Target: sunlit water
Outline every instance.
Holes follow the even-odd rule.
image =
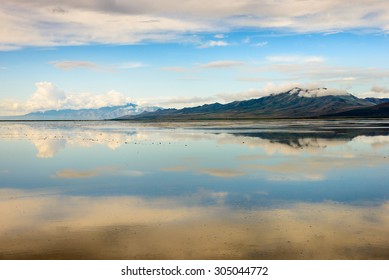
[[[5,259],[389,259],[389,121],[275,121],[269,122],[152,124],[135,124],[123,122],[0,122],[0,258]]]

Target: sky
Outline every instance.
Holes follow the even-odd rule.
[[[291,89],[296,86],[307,88],[325,87],[349,92],[359,97],[389,97],[389,6],[385,0],[361,0],[349,1],[327,0],[240,0],[234,1],[174,0],[152,1],[114,0],[63,0],[60,4],[47,0],[1,0],[0,8],[0,115],[18,115],[30,112],[54,109],[69,109],[92,108],[125,104],[130,102],[145,106],[175,107],[179,108],[217,102],[221,103],[258,97]]]

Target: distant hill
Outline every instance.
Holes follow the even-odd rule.
[[[274,94],[256,99],[241,101],[237,101],[226,104],[215,103],[194,107],[179,109],[162,109],[151,112],[147,112],[137,115],[129,115],[118,118],[124,120],[137,120],[141,121],[164,120],[202,120],[225,119],[244,119],[267,118],[294,118],[315,117],[347,111],[358,108],[372,106],[375,104],[367,100],[360,99],[348,93],[344,93],[332,92],[326,88],[310,89],[294,88],[286,92]]]
[[[96,120],[113,119],[125,115],[129,116],[138,114],[147,111],[154,111],[158,109],[158,107],[142,107],[135,104],[129,103],[129,104],[118,106],[103,107],[95,109],[83,109],[75,110],[71,109],[55,110],[51,110],[40,112],[34,112],[21,116],[3,117],[0,119],[7,120]]]
[[[382,103],[374,106],[356,109],[338,113],[330,115],[328,116],[339,117],[353,117],[374,118],[388,118],[389,116],[389,102],[385,102],[387,103]]]

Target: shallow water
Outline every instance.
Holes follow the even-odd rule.
[[[319,121],[292,121],[136,124],[123,122],[0,122],[0,259],[389,259],[389,121]]]

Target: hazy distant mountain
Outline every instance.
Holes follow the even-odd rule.
[[[353,117],[374,118],[388,118],[389,116],[389,102],[385,102],[387,103],[383,103],[373,106],[362,108],[351,110],[335,114],[330,115],[332,116],[337,117]]]
[[[294,88],[286,92],[244,101],[237,101],[226,104],[221,104],[217,103],[177,110],[178,109],[169,109],[159,110],[152,112],[147,112],[134,116],[125,116],[118,119],[141,120],[198,120],[221,119],[241,119],[264,118],[289,118],[312,117],[337,113],[363,107],[374,106],[372,102],[358,98],[348,93],[331,91],[325,88],[313,89],[309,89]]]
[[[51,110],[40,112],[33,112],[22,116],[2,117],[2,119],[23,120],[95,120],[112,119],[117,118],[121,116],[127,115],[134,115],[139,114],[146,111],[154,111],[160,108],[158,107],[142,107],[135,104],[130,103],[125,105],[119,106],[115,106],[105,107],[94,109],[81,109],[75,110],[71,109],[55,110]]]

